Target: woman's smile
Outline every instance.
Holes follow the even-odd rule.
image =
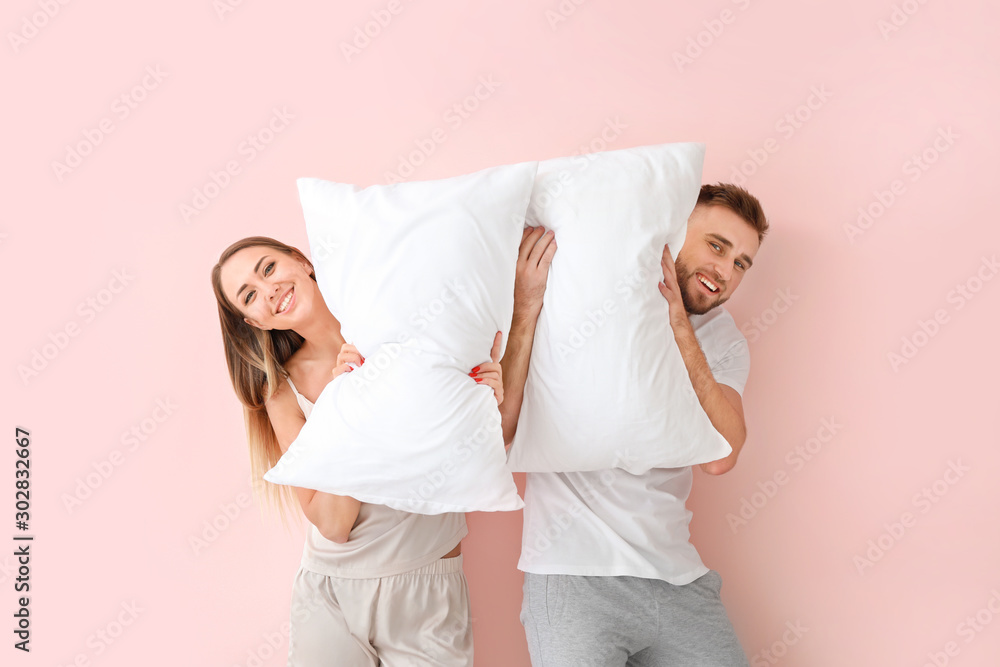
[[[295,302],[295,292],[294,286],[286,292],[278,303],[278,306],[276,311],[276,315],[282,315],[288,312],[293,306]]]

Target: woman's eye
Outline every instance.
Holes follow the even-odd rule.
[[[254,293],[254,291],[249,291],[251,292],[248,292],[244,300],[244,304],[247,305],[249,302],[251,298]]]
[[[271,262],[265,267],[264,274],[266,276],[272,271],[275,263]]]

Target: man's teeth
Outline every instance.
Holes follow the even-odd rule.
[[[294,289],[288,293],[288,294],[279,305],[278,312],[280,313],[284,312],[291,300],[293,295]]]
[[[713,292],[717,292],[719,288],[713,283],[709,281],[705,278],[699,275],[698,278],[702,284],[704,284],[709,290]]]

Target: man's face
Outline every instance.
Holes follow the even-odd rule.
[[[759,247],[758,232],[734,212],[725,207],[716,205],[697,205],[690,218],[685,242],[675,263],[679,287],[686,310],[692,314],[703,314],[727,301],[738,286],[752,264]]]

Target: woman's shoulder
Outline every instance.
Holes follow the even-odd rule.
[[[294,407],[297,407],[297,398],[287,375],[287,369],[285,373],[278,378],[277,387],[273,394],[265,400],[265,407],[269,414],[284,412]]]

